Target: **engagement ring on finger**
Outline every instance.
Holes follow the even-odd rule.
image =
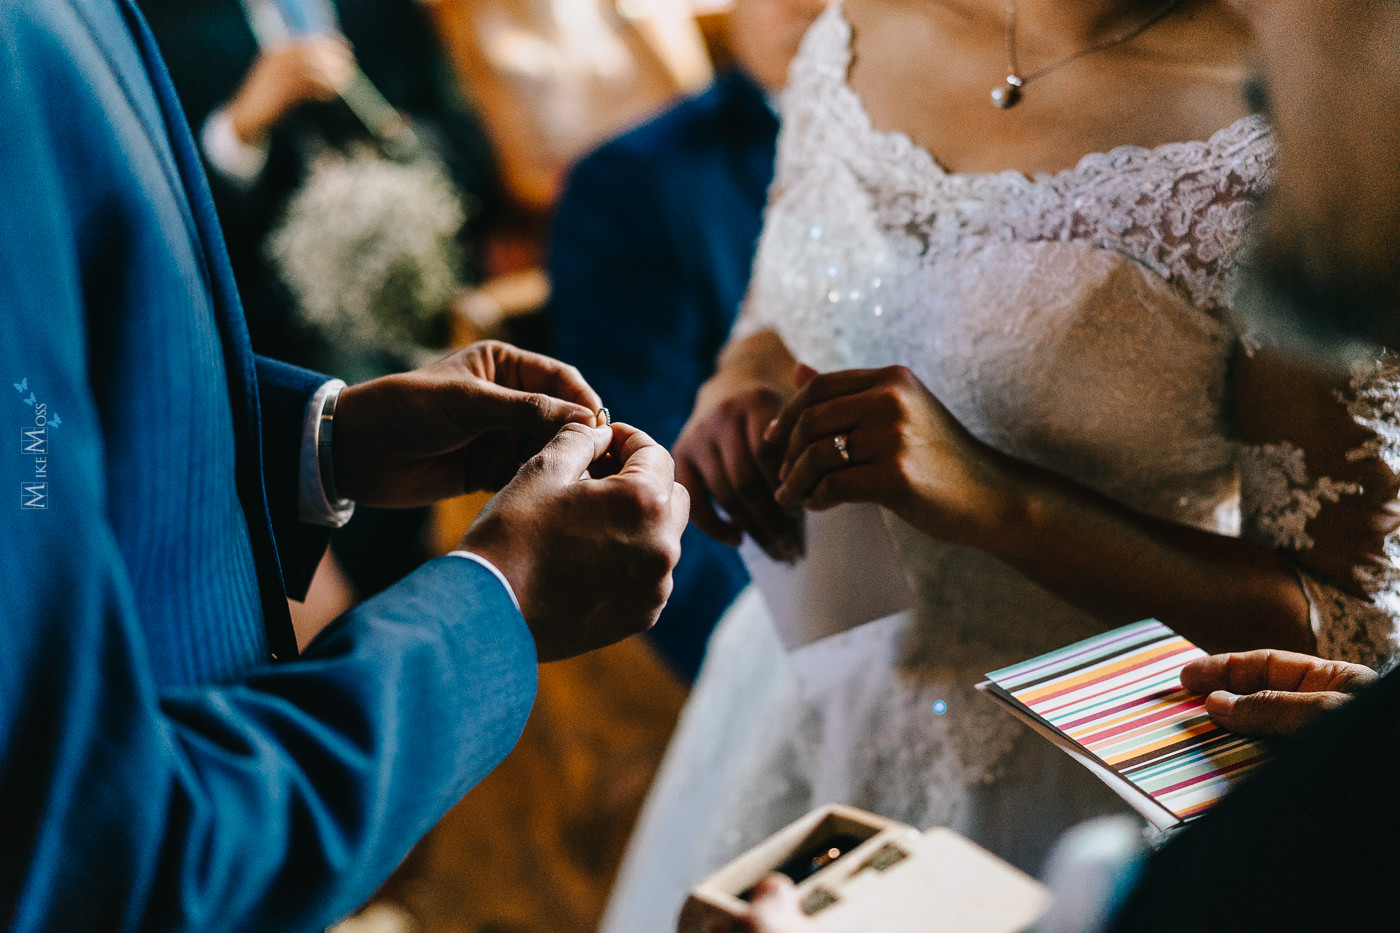
[[[833,437],[833,442],[840,456],[843,463],[850,463],[850,455],[848,451],[848,437],[844,434],[838,434]]]

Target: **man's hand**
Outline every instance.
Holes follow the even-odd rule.
[[[463,539],[462,547],[484,557],[500,569],[515,590],[542,661],[563,659],[611,644],[651,627],[672,591],[671,573],[680,554],[680,537],[689,517],[689,495],[674,479],[673,460],[663,448],[640,430],[621,424],[593,429],[569,423],[491,500]],[[590,467],[606,476],[589,477]]]
[[[348,44],[341,37],[316,37],[279,46],[260,54],[228,106],[228,112],[235,132],[246,145],[262,145],[277,126],[303,102],[332,100],[351,80],[355,72],[355,60]]]
[[[795,885],[785,876],[775,874],[763,879],[755,889],[752,902],[751,915],[746,925],[739,928],[747,933],[801,933],[811,925],[801,910]]]
[[[592,426],[601,401],[574,367],[493,340],[475,344],[420,370],[378,378],[343,390],[336,409],[333,454],[337,495],[369,506],[414,507],[473,491],[498,489],[566,423]]]
[[[1289,735],[1320,715],[1345,703],[1354,693],[1377,678],[1377,673],[1362,665],[1333,661],[1285,651],[1267,649],[1239,653],[1215,655],[1191,662],[1182,669],[1181,682],[1190,691],[1207,694],[1206,709],[1212,720],[1222,727],[1240,733],[1262,735]]]

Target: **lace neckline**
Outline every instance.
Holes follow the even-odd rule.
[[[836,0],[823,13],[812,30],[820,30],[831,66],[835,98],[845,106],[857,130],[867,136],[877,148],[886,150],[887,154],[946,182],[962,181],[981,184],[995,181],[1014,188],[1027,189],[1039,187],[1058,188],[1070,187],[1080,178],[1098,176],[1104,167],[1144,162],[1199,164],[1205,156],[1219,152],[1229,153],[1267,131],[1266,119],[1259,113],[1245,115],[1214,132],[1208,139],[1166,142],[1153,147],[1125,144],[1108,150],[1087,153],[1073,165],[1054,172],[1038,172],[1033,175],[1014,169],[979,172],[954,172],[945,167],[925,146],[915,143],[905,131],[876,128],[862,98],[849,83],[849,72],[853,55],[851,26],[844,13],[842,0]]]

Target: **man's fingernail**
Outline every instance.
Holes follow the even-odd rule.
[[[1220,712],[1228,715],[1232,712],[1235,705],[1239,698],[1239,696],[1230,692],[1222,690],[1217,690],[1210,695],[1210,699]]]
[[[765,429],[763,436],[763,441],[771,443],[774,439],[778,425],[778,419],[774,417],[768,424]]]

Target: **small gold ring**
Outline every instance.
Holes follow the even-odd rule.
[[[833,437],[833,442],[840,456],[843,463],[850,463],[850,455],[848,449],[848,437],[844,434],[838,434]]]

